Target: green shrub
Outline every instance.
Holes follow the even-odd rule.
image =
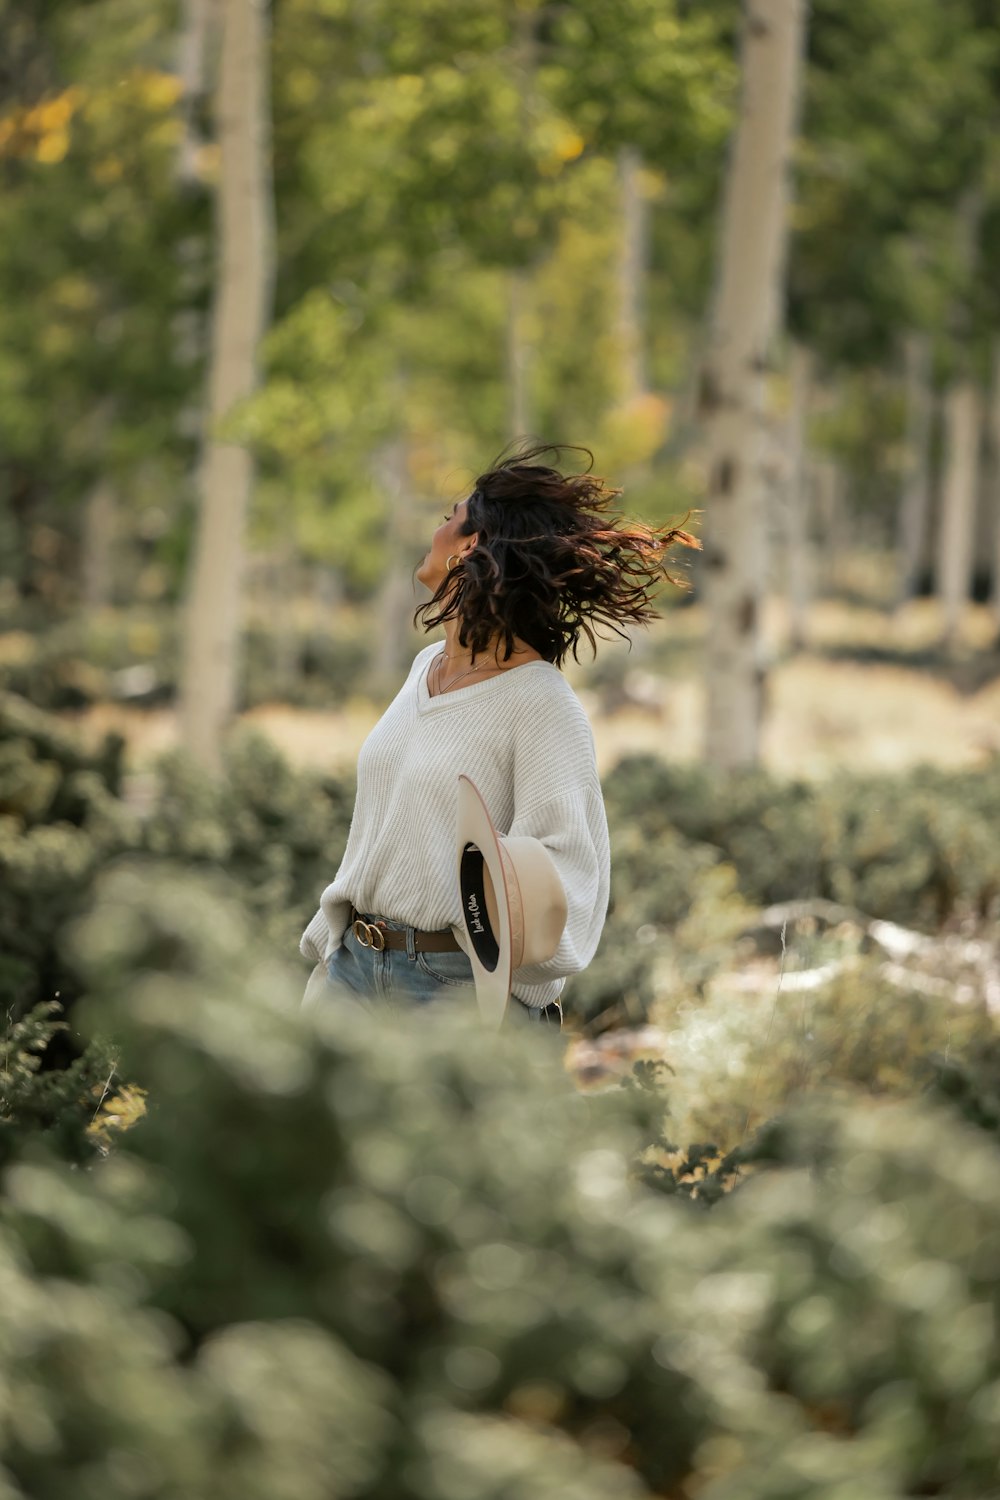
[[[39,708],[51,712],[74,711],[102,703],[125,702],[147,708],[175,702],[178,693],[181,653],[177,611],[163,608],[145,607],[88,612],[29,630],[7,632],[0,647],[0,690],[23,697]],[[238,700],[241,709],[276,702],[318,709],[340,706],[349,696],[364,696],[370,674],[370,634],[364,622],[351,616],[337,620],[336,628],[280,631],[270,624],[251,621],[245,627],[242,643]]]
[[[178,754],[168,755],[160,761],[158,785],[144,829],[143,848],[156,855],[170,857],[187,866],[223,868],[238,884],[263,933],[273,941],[276,951],[294,956],[302,929],[314,913],[323,887],[332,879],[346,844],[354,802],[355,780],[295,772],[266,737],[244,730],[234,736],[225,757],[223,778],[214,783]]]
[[[268,741],[247,731],[236,736],[227,754],[225,777],[216,785],[177,754],[162,758],[151,809],[144,815],[121,799],[122,741],[111,736],[97,752],[89,752],[51,717],[10,696],[0,695],[0,1013],[20,1017],[34,1006],[57,999],[69,1011],[80,993],[79,977],[63,952],[62,936],[72,919],[88,908],[96,874],[123,853],[148,852],[190,866],[222,867],[243,886],[248,906],[276,945],[291,953],[345,844],[353,803],[353,784],[347,780],[295,774]]]
[[[17,1019],[40,1003],[59,1000],[65,1008],[71,1006],[79,990],[77,978],[62,956],[60,939],[72,919],[87,907],[93,877],[111,855],[137,846],[142,838],[139,823],[120,800],[122,741],[109,736],[100,750],[89,752],[54,720],[16,698],[0,694],[0,1013]]]
[[[16,1023],[10,1016],[0,1027],[0,1166],[5,1165],[38,1140],[63,1159],[75,1163],[87,1162],[106,1149],[107,1123],[106,1102],[119,1092],[114,1049],[106,1038],[95,1037],[82,1053],[64,1067],[41,1070],[42,1058],[57,1032],[68,1029],[57,1001],[39,1005]]]
[[[873,916],[931,930],[964,917],[996,920],[1000,915],[1000,854],[992,832],[1000,818],[1000,763],[980,772],[945,772],[923,767],[905,775],[843,776],[819,785],[777,780],[760,771],[724,777],[703,767],[675,766],[651,756],[635,756],[619,762],[603,783],[610,822],[641,824],[650,846],[677,833],[686,841],[709,845],[736,868],[743,897],[755,906],[814,896],[852,905]],[[615,895],[628,900],[629,886]]]
[[[650,1191],[629,1169],[650,1122],[645,1090],[584,1098],[569,1085],[556,1041],[525,1030],[486,1034],[469,1014],[404,1010],[387,1024],[336,1002],[302,1013],[298,982],[258,948],[240,891],[144,866],[111,871],[75,943],[90,995],[81,1020],[119,1038],[127,1074],[149,1089],[150,1109],[107,1158],[81,1173],[49,1160],[40,1145],[5,1171],[0,1206],[1,1475],[10,1493],[48,1500],[298,1499],[421,1500],[700,1495],[709,1500],[896,1500],[927,1493],[961,1500],[995,1491],[1000,1433],[996,1258],[1000,1246],[1000,1161],[991,1138],[928,1101],[872,1104],[854,1092],[818,1093],[760,1131],[746,1157],[754,1170],[707,1213]]]
[[[767,988],[752,993],[715,982],[702,996],[667,991],[653,1008],[662,1030],[662,1056],[672,1071],[668,1087],[670,1134],[680,1147],[710,1139],[721,1152],[731,1150],[758,1123],[785,1110],[792,1100],[826,1084],[850,1084],[875,1096],[914,1097],[927,1089],[935,1074],[931,1056],[947,1051],[955,1059],[976,1059],[996,1048],[997,1023],[983,1001],[958,1005],[950,995],[939,995],[885,979],[876,960],[864,960],[808,992]]]
[[[173,1404],[154,1432],[158,1463],[195,1407],[203,1414],[184,1446],[183,1479],[189,1494],[208,1493],[228,1464],[270,1496],[294,1484],[299,1456],[287,1422],[256,1417],[290,1376],[298,1431],[320,1449],[323,1482],[307,1493],[345,1493],[335,1484],[338,1434],[349,1429],[362,1449],[373,1495],[546,1494],[563,1482],[583,1497],[614,1492],[606,1464],[573,1446],[634,1445],[655,1483],[683,1472],[690,1456],[693,1418],[711,1397],[653,1355],[658,1323],[645,1260],[656,1238],[628,1227],[627,1149],[638,1137],[622,1109],[576,1096],[557,1052],[533,1035],[493,1038],[470,1015],[410,1018],[390,1027],[330,1007],[309,1019],[274,964],[261,956],[239,896],[211,900],[203,885],[132,868],[113,873],[80,941],[89,984],[104,997],[99,1016],[122,1040],[124,1070],[149,1091],[150,1109],[110,1159],[73,1190],[37,1164],[8,1173],[6,1224],[37,1275],[101,1286],[103,1296],[138,1298],[144,1309],[122,1367],[152,1402]],[[118,1433],[106,1412],[80,1420],[83,1353],[73,1339],[99,1336],[97,1311],[75,1321],[51,1362],[72,1392],[53,1392],[46,1409],[72,1413],[54,1444],[23,1468],[0,1452],[15,1479],[42,1496],[71,1481],[82,1458],[114,1486],[93,1445],[136,1446],[134,1395]],[[238,1378],[245,1417],[219,1418]],[[154,1310],[167,1320],[151,1353],[147,1323]],[[126,1337],[118,1314],[104,1319],[111,1338]],[[163,1390],[166,1351],[179,1395]],[[183,1395],[219,1378],[207,1401]],[[668,1228],[662,1205],[649,1201],[661,1234]],[[624,1493],[642,1488],[615,1470]],[[222,1365],[220,1339],[233,1351]],[[263,1489],[260,1475],[282,1475]]]
[[[988,1133],[1000,1144],[1000,1036],[994,1036],[973,1051],[958,1052],[935,1050],[928,1055],[927,1066],[931,1077],[927,1095],[947,1102],[965,1119]]]
[[[738,1345],[773,1390],[786,1393],[826,1436],[803,1446],[817,1463],[822,1453],[852,1447],[893,1486],[891,1493],[978,1496],[995,1492],[1000,1474],[1000,1359],[994,1333],[998,1308],[997,1255],[1000,1250],[1000,1159],[991,1143],[941,1109],[909,1102],[864,1107],[849,1097],[839,1102],[813,1101],[775,1126],[770,1143],[757,1152],[781,1168],[760,1174],[712,1211],[714,1244],[726,1247],[700,1291],[703,1304],[734,1297],[741,1312]],[[792,1467],[784,1455],[770,1481],[773,1494],[791,1494]]]
[[[924,768],[900,777],[844,777],[818,786],[778,781],[758,772],[724,778],[703,768],[673,766],[653,756],[632,756],[618,763],[603,781],[613,853],[611,898],[604,938],[591,968],[567,987],[567,1010],[594,1029],[656,1013],[661,999],[697,1002],[719,967],[737,967],[758,957],[762,937],[773,952],[774,934],[762,934],[756,913],[761,906],[813,899],[838,902],[850,910],[932,933],[972,929],[993,943],[1000,928],[1000,852],[992,831],[1000,821],[1000,769],[971,773],[943,773]]]

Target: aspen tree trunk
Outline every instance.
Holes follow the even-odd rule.
[[[343,603],[344,593],[343,577],[338,570],[326,564],[314,564],[311,571],[311,599],[309,645],[313,651],[320,652],[329,635],[332,619]]]
[[[270,595],[269,625],[272,631],[272,660],[282,695],[300,679],[299,640],[296,615],[299,595],[299,578],[298,555],[294,535],[290,535],[274,550],[268,571],[268,588]]]
[[[898,533],[899,568],[897,604],[914,598],[925,559],[930,519],[930,464],[933,406],[931,386],[931,339],[926,333],[912,332],[906,338],[904,348],[906,417],[905,450],[905,475],[900,503]]]
[[[810,548],[810,510],[811,498],[807,465],[807,421],[812,383],[812,352],[798,341],[792,341],[789,359],[791,398],[788,421],[787,483],[785,490],[785,520],[786,582],[789,616],[789,636],[792,649],[798,651],[806,645],[808,613],[813,591],[813,561]]]
[[[961,621],[970,598],[982,419],[982,400],[971,371],[967,351],[972,333],[968,296],[960,289],[955,298],[950,317],[954,370],[943,397],[943,469],[935,581],[943,616],[942,646],[949,651],[956,647]],[[957,259],[968,285],[971,281],[977,265],[978,235],[985,201],[980,185],[975,182],[963,194],[956,216]]]
[[[100,467],[83,505],[80,545],[80,585],[83,604],[87,609],[100,609],[110,604],[114,585],[114,555],[118,518],[118,498],[115,484],[104,468]],[[88,426],[89,445],[99,467],[104,463],[116,414],[116,401],[107,397],[93,410]]]
[[[1000,634],[1000,336],[993,342],[992,386],[989,407],[989,427],[991,442],[991,461],[988,476],[986,494],[993,527],[992,554],[991,606],[999,638]]]
[[[839,564],[846,547],[848,529],[845,503],[846,477],[842,466],[831,458],[816,461],[814,468],[815,507],[819,531],[822,538],[821,588],[826,595],[834,591],[839,581]]]
[[[711,764],[725,768],[750,767],[757,761],[764,675],[760,623],[765,513],[760,471],[765,381],[773,340],[780,330],[787,235],[788,163],[797,124],[805,24],[805,0],[747,0],[741,38],[742,95],[726,176],[721,226],[721,242],[709,342],[699,390],[699,414],[706,427],[709,473],[705,507],[704,603],[708,619],[706,757]]]
[[[210,52],[218,26],[218,0],[181,0],[177,68],[180,84],[179,114],[181,130],[175,162],[175,179],[184,194],[206,193],[210,190],[203,162],[205,110],[211,72]],[[180,367],[193,367],[205,357],[209,324],[197,298],[209,249],[206,235],[190,232],[177,241],[175,251],[180,270],[178,286],[188,297],[188,304],[178,311],[173,323],[174,355]],[[189,394],[177,421],[188,432],[201,422],[200,393]]]
[[[621,238],[618,264],[617,339],[621,361],[621,396],[626,403],[640,397],[647,391],[644,294],[648,260],[648,206],[641,187],[641,157],[635,147],[623,147],[618,154],[618,172],[621,195]]]
[[[84,507],[81,558],[81,575],[83,602],[88,609],[101,609],[111,603],[113,590],[113,558],[117,529],[117,495],[114,485],[106,475],[100,475],[88,494]]]
[[[991,382],[979,383],[980,429],[978,445],[978,465],[976,479],[976,495],[974,503],[974,523],[970,596],[972,602],[989,597],[992,579],[992,554],[994,534],[994,520],[991,489],[992,469],[991,409],[992,391]]]
[[[220,160],[216,289],[213,316],[206,433],[199,475],[200,503],[186,612],[181,687],[181,723],[183,742],[195,758],[210,770],[220,766],[222,735],[236,704],[245,523],[253,485],[253,461],[245,446],[220,437],[219,426],[237,402],[249,396],[257,385],[257,350],[270,310],[273,260],[269,152],[268,30],[263,5],[253,0],[222,0],[220,57],[216,99]]]
[[[416,606],[412,574],[417,549],[413,535],[415,508],[410,477],[408,439],[400,433],[386,444],[377,455],[373,467],[377,485],[385,498],[386,514],[382,536],[383,578],[377,605],[377,622],[371,664],[373,686],[378,693],[391,693],[397,689],[400,671],[411,657],[412,615]],[[402,397],[401,392],[396,405],[400,409]]]
[[[964,377],[951,384],[944,397],[944,442],[945,452],[938,551],[937,588],[943,615],[943,643],[948,650],[955,646],[965,610],[969,601],[972,572],[976,501],[982,416],[982,404],[979,390],[972,378]]]
[[[785,538],[784,510],[788,483],[788,417],[774,410],[769,399],[773,394],[773,386],[765,387],[765,404],[760,417],[760,436],[757,474],[762,496],[762,536],[761,543],[762,573],[760,581],[761,598],[782,587],[781,568],[786,559],[782,555]]]
[[[208,88],[208,54],[215,9],[220,0],[183,0],[180,21],[181,26],[177,57],[177,65],[181,86],[180,106],[182,129],[176,165],[177,178],[183,185],[199,183],[198,157],[204,143],[201,131],[201,117]]]

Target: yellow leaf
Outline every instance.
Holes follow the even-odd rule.
[[[54,164],[63,160],[68,152],[70,141],[69,133],[66,129],[58,128],[47,133],[38,140],[34,154],[36,160],[48,164]]]
[[[155,109],[163,110],[171,108],[177,103],[182,91],[182,83],[180,77],[176,74],[159,71],[136,70],[134,75],[140,96],[146,104]]]
[[[120,180],[123,174],[123,166],[119,158],[107,157],[93,163],[91,174],[95,182],[101,185],[107,185],[113,182]]]
[[[564,162],[576,159],[583,151],[585,147],[585,142],[583,138],[570,128],[566,128],[559,137],[556,144],[556,153],[559,159]]]

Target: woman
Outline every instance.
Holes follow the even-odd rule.
[[[666,576],[662,557],[672,542],[700,545],[684,531],[633,524],[620,530],[605,514],[620,493],[589,473],[565,475],[536,461],[555,448],[543,444],[506,459],[478,478],[472,493],[445,515],[415,575],[434,595],[414,613],[428,629],[441,623],[446,637],[418,651],[403,687],[363,744],[358,759],[356,803],[343,859],[300,943],[301,952],[318,964],[305,1003],[332,995],[328,979],[376,1009],[401,997],[423,1003],[474,983],[454,866],[458,773],[473,777],[501,833],[539,838],[553,858],[567,894],[568,916],[559,947],[550,960],[513,970],[509,1013],[524,1019],[561,1021],[559,997],[568,976],[582,971],[593,957],[603,928],[610,887],[609,837],[592,731],[581,702],[559,669],[583,631],[597,652],[591,622],[640,622],[656,617],[648,602],[651,585]],[[365,922],[392,936],[385,947],[371,946]]]

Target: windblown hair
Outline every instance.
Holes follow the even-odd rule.
[[[422,619],[427,631],[448,619],[459,617],[459,645],[470,648],[473,660],[499,636],[508,660],[517,636],[559,667],[570,650],[577,661],[577,640],[585,632],[596,656],[596,643],[591,623],[605,623],[625,639],[620,623],[649,621],[660,616],[649,604],[653,588],[662,581],[687,586],[665,570],[664,556],[675,543],[698,549],[702,543],[680,527],[655,528],[608,515],[621,492],[590,472],[566,475],[535,460],[574,445],[539,444],[499,461],[475,481],[461,535],[479,534],[477,543],[445,577],[432,598],[415,610],[414,623]],[[594,457],[587,448],[574,449],[587,454],[592,467]]]

